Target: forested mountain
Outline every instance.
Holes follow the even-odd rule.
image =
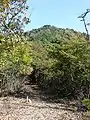
[[[69,28],[64,29],[62,28],[58,28],[54,26],[48,25],[44,25],[43,27],[36,29],[30,30],[32,31],[25,32],[25,36],[29,36],[28,37],[32,39],[30,40],[41,41],[44,43],[48,43],[50,42],[53,43],[60,43],[58,42],[66,40],[79,39],[79,38],[84,39],[85,37],[85,33],[78,32],[72,29],[67,29]]]
[[[43,27],[29,31],[24,34],[27,39],[32,43],[32,54],[33,60],[32,64],[38,72],[38,75],[36,75],[36,78],[39,83],[39,85],[43,86],[44,89],[48,89],[52,91],[53,93],[58,95],[61,97],[65,97],[80,96],[83,90],[83,93],[86,97],[87,96],[89,91],[88,89],[89,87],[89,82],[90,82],[88,78],[89,78],[89,62],[90,62],[89,58],[90,50],[89,48],[90,42],[87,42],[85,38],[85,33],[78,32],[72,29],[66,29],[58,28],[53,26],[47,25],[43,26]],[[40,71],[40,75],[39,73]]]

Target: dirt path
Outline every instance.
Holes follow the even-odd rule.
[[[65,104],[58,103],[54,103],[45,101],[42,100],[43,96],[42,98],[41,92],[37,86],[32,86],[34,85],[30,86],[32,87],[28,86],[27,87],[29,98],[32,100],[27,102],[27,99],[23,98],[9,97],[4,97],[0,98],[0,120],[83,120],[81,114],[67,108],[71,108],[70,107],[65,105]],[[29,94],[30,91],[30,96]]]

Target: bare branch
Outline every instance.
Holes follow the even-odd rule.
[[[90,9],[86,9],[86,12],[85,12],[78,17],[79,18],[81,18],[80,22],[81,21],[83,21],[86,33],[85,39],[88,41],[89,41],[89,32],[87,26],[88,25],[90,25],[86,23],[86,21],[85,17],[86,17],[89,12],[90,14]]]

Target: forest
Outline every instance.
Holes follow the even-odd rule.
[[[82,105],[82,102],[85,106],[84,107],[90,111],[90,40],[86,40],[87,33],[84,33],[78,32],[72,29],[66,28],[67,29],[62,28],[58,28],[54,26],[50,25],[45,25],[40,28],[24,32],[23,27],[24,25],[29,23],[30,19],[26,16],[24,16],[24,13],[28,10],[28,6],[26,4],[26,0],[20,0],[22,1],[15,0],[11,0],[10,3],[4,0],[0,2],[0,97],[6,96],[10,96],[19,95],[22,93],[24,96],[25,90],[24,92],[24,87],[27,81],[29,81],[29,84],[34,84],[38,85],[39,88],[47,94],[49,95],[53,95],[55,98],[67,100],[78,100]]]

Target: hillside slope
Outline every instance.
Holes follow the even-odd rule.
[[[58,28],[54,26],[48,25],[44,25],[43,27],[36,29],[34,29],[25,33],[25,36],[28,36],[30,38],[32,39],[30,40],[41,41],[44,43],[48,43],[49,42],[54,43],[58,43],[63,40],[68,40],[81,38],[82,39],[86,39],[84,37],[85,33],[78,32],[72,29],[65,28],[67,29]]]

